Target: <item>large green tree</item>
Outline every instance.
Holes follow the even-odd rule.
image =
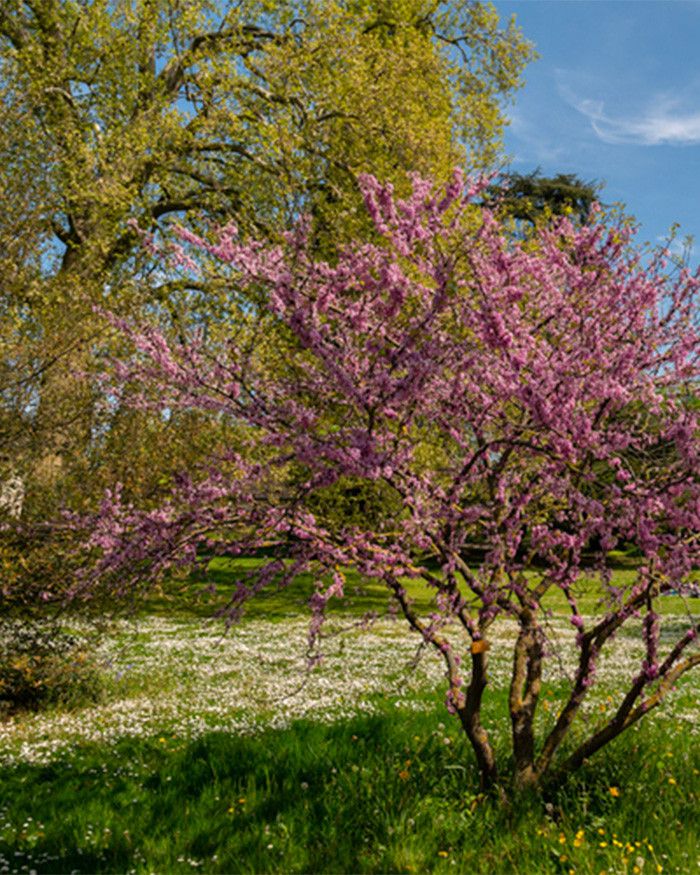
[[[459,0],[446,4],[421,0],[241,0],[234,2],[182,0],[7,0],[0,7],[0,305],[3,321],[0,355],[0,440],[10,464],[28,476],[30,502],[39,515],[72,488],[85,492],[110,447],[117,465],[128,471],[132,452],[170,458],[163,446],[186,448],[172,423],[136,428],[124,412],[99,413],[97,388],[89,377],[108,341],[93,305],[107,302],[111,309],[160,308],[164,314],[215,320],[218,302],[216,282],[170,277],[155,267],[133,224],[157,233],[175,219],[204,226],[233,218],[244,233],[273,239],[301,210],[312,214],[318,244],[357,234],[357,172],[369,170],[401,187],[412,169],[441,179],[456,163],[485,168],[497,154],[504,121],[500,105],[515,89],[532,50],[513,22],[502,28],[492,6]],[[155,476],[158,465],[139,465]]]

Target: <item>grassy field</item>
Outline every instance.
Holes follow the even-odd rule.
[[[0,722],[0,872],[315,872],[632,873],[700,871],[700,678],[687,677],[664,709],[597,756],[578,775],[544,793],[515,799],[510,808],[477,793],[477,779],[465,741],[443,708],[444,684],[441,666],[430,653],[416,661],[418,642],[400,622],[382,617],[365,630],[357,626],[358,615],[384,609],[380,591],[370,587],[351,594],[350,603],[332,613],[321,666],[306,672],[306,618],[298,611],[312,583],[302,578],[284,593],[273,593],[253,607],[245,621],[224,637],[220,625],[204,622],[213,605],[173,592],[155,599],[136,621],[114,621],[100,639],[98,656],[108,681],[104,700],[77,711],[53,710]],[[633,630],[619,638],[614,655],[600,665],[600,682],[583,716],[589,727],[606,714],[614,691],[636,671],[642,655]],[[508,761],[506,695],[512,630],[504,626],[495,643],[487,718],[504,761]],[[572,666],[569,654],[572,629],[554,608],[550,635],[556,666],[546,675],[541,727],[553,721]],[[591,585],[584,596],[584,608],[592,611],[598,596]],[[227,567],[219,566],[222,599],[230,585]],[[664,599],[666,613],[681,613],[682,601]],[[418,602],[429,608],[429,593],[414,591]]]
[[[151,616],[155,615],[210,618],[217,607],[224,605],[233,591],[232,577],[248,572],[260,566],[264,559],[245,559],[231,560],[219,558],[211,561],[205,583],[216,585],[216,592],[208,593],[202,581],[188,579],[177,585],[173,583],[167,594],[150,598],[139,610]],[[313,581],[310,575],[301,573],[287,589],[268,588],[249,602],[243,620],[262,619],[279,621],[305,612],[309,597],[313,591]],[[387,607],[387,589],[377,581],[361,580],[353,571],[347,571],[346,598],[330,601],[329,613],[356,617],[368,612],[384,613]],[[598,609],[603,594],[598,578],[583,576],[576,588],[581,612],[590,615]],[[420,611],[427,614],[434,606],[434,591],[421,580],[405,579],[404,586]],[[657,610],[664,614],[686,614],[688,602],[676,596],[667,596],[657,602]],[[561,590],[554,588],[545,597],[544,604],[556,613],[565,614],[569,609]],[[621,554],[620,566],[615,573],[615,583],[620,586],[632,581],[636,575],[634,567],[625,567],[631,563]]]

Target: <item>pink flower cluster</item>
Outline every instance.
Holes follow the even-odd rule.
[[[644,683],[659,678],[658,625],[650,604],[663,592],[682,591],[700,558],[700,496],[698,275],[667,270],[660,255],[643,258],[628,227],[594,223],[580,227],[563,218],[526,241],[516,240],[478,200],[482,186],[456,177],[442,194],[416,177],[412,196],[402,201],[370,175],[360,183],[377,236],[322,260],[315,256],[305,224],[276,247],[242,241],[230,226],[212,244],[182,229],[173,257],[191,271],[199,249],[220,260],[231,273],[232,296],[265,297],[269,332],[284,348],[285,365],[272,367],[232,335],[226,344],[210,349],[201,337],[175,342],[155,328],[116,323],[133,342],[134,355],[112,370],[113,391],[124,387],[144,407],[196,409],[244,426],[248,444],[178,484],[170,500],[157,510],[141,511],[122,504],[117,491],[106,498],[88,541],[98,552],[96,570],[83,587],[108,578],[122,588],[142,585],[178,563],[191,563],[203,549],[236,556],[276,545],[281,556],[255,577],[242,578],[231,608],[235,612],[266,585],[288,581],[303,568],[318,568],[318,590],[312,602],[315,635],[327,600],[343,595],[342,565],[383,582],[405,609],[408,600],[399,578],[421,576],[436,589],[436,615],[421,631],[444,652],[441,628],[456,619],[478,643],[497,616],[510,615],[524,626],[552,586],[564,591],[583,652],[579,683],[591,685],[598,649],[627,618],[646,611]],[[401,511],[378,527],[334,529],[311,513],[312,497],[342,478],[382,483],[397,497]],[[624,545],[637,547],[641,567],[634,584],[609,589],[606,625],[586,629],[575,587],[583,567],[592,564],[609,584],[608,553]],[[461,681],[453,681],[450,702],[462,702]]]

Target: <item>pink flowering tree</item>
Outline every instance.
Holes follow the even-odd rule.
[[[523,243],[506,234],[490,211],[478,205],[481,187],[457,176],[440,195],[419,178],[406,201],[368,176],[361,183],[377,237],[338,252],[332,263],[315,259],[302,224],[278,247],[238,243],[235,228],[224,228],[213,245],[183,230],[169,254],[188,271],[195,269],[198,250],[228,266],[233,299],[264,300],[267,347],[274,337],[276,361],[236,335],[213,345],[200,333],[175,344],[154,328],[114,322],[132,341],[135,355],[114,365],[110,392],[126,388],[132,403],[164,410],[195,409],[237,424],[240,444],[212,459],[209,468],[185,474],[158,508],[136,509],[114,489],[90,523],[94,568],[79,586],[84,592],[102,582],[120,593],[142,590],[178,565],[191,566],[213,552],[234,557],[279,548],[254,575],[240,578],[228,609],[231,619],[265,587],[285,585],[303,570],[315,572],[316,586],[310,602],[312,642],[318,635],[329,600],[342,598],[347,567],[381,583],[410,628],[445,662],[448,708],[459,720],[474,751],[484,787],[500,782],[490,729],[482,715],[495,629],[511,628],[512,668],[509,703],[515,786],[532,786],[550,775],[570,771],[661,703],[682,675],[700,663],[698,614],[665,631],[657,602],[665,593],[690,594],[700,555],[700,467],[697,393],[699,373],[698,276],[671,270],[661,254],[646,262],[632,246],[632,231],[598,222],[579,228],[564,219]],[[624,626],[636,631],[644,655],[611,712],[596,724],[577,719],[596,679],[596,667]],[[547,602],[557,590],[567,608],[576,668],[557,716],[536,720],[545,664],[556,655],[547,620]],[[317,498],[342,481],[380,487],[393,496],[392,511],[373,525],[328,525],[313,510]],[[637,549],[636,571],[621,582],[610,570],[610,552],[620,547]],[[434,592],[433,611],[422,614],[410,597],[414,578]],[[581,609],[581,595],[598,577],[600,601],[594,615]]]

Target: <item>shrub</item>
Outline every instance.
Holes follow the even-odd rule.
[[[5,619],[0,624],[0,715],[8,715],[20,710],[36,710],[53,704],[69,708],[98,700],[103,692],[103,681],[94,655],[86,638],[67,633],[52,621]]]

